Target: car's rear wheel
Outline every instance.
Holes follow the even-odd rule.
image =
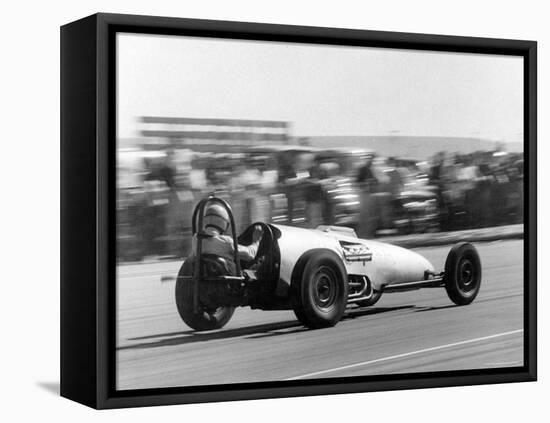
[[[188,326],[197,331],[205,331],[219,329],[223,327],[231,318],[236,308],[228,306],[221,306],[208,308],[199,303],[198,311],[196,314],[193,309],[193,280],[182,278],[182,276],[189,276],[193,270],[184,264],[181,268],[176,281],[175,293],[177,309],[179,314],[182,319]]]
[[[446,291],[451,301],[458,305],[466,305],[471,303],[475,298],[479,292],[481,281],[481,263],[479,255],[475,247],[469,243],[460,243],[453,246],[446,259],[444,279]]]
[[[305,326],[313,329],[334,326],[342,317],[346,308],[348,289],[346,281],[345,270],[338,262],[334,254],[324,251],[320,251],[309,255],[303,267],[299,265],[298,273],[293,280],[292,307],[297,317]]]

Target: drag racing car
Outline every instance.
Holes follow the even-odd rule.
[[[476,249],[472,244],[463,242],[453,246],[447,256],[444,271],[437,272],[429,261],[417,253],[391,244],[357,238],[353,229],[335,226],[320,226],[314,230],[259,222],[252,225],[237,237],[231,207],[224,200],[211,196],[200,201],[193,213],[192,224],[195,246],[194,253],[184,261],[176,280],[175,294],[177,309],[183,321],[194,330],[203,331],[222,328],[231,318],[236,307],[243,306],[265,310],[292,310],[301,323],[312,329],[333,326],[338,323],[349,308],[373,306],[383,293],[398,292],[426,288],[444,288],[452,302],[458,305],[469,305],[479,293],[481,278],[481,261]],[[209,204],[218,204],[226,210],[230,223],[227,239],[232,240],[233,259],[203,252],[202,244],[209,235],[204,232],[204,213]],[[246,246],[253,242],[254,232],[259,226],[263,231],[255,257],[248,261],[240,260],[238,253],[239,244]]]

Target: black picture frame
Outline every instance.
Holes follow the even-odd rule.
[[[110,14],[99,13],[61,27],[61,395],[94,408],[110,408],[297,396],[532,381],[537,378],[536,263],[537,225],[536,181],[537,127],[537,43],[526,41],[327,28]],[[116,48],[115,37],[118,32],[196,36],[271,41],[477,53],[521,56],[524,60],[524,142],[526,195],[525,200],[524,295],[524,367],[310,380],[118,391],[114,389],[115,361],[114,315],[115,245],[115,124],[116,84],[115,77]]]

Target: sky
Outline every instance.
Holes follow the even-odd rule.
[[[117,39],[117,128],[119,137],[126,138],[139,136],[137,117],[143,115],[212,118],[278,120],[291,122],[291,136],[405,135],[476,137],[505,142],[520,142],[523,138],[523,61],[521,57],[372,48],[283,43],[137,34],[118,34]]]

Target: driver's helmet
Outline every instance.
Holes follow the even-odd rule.
[[[222,205],[213,203],[207,206],[204,215],[203,220],[204,228],[206,229],[209,227],[219,230],[223,234],[227,230],[230,224],[230,220],[229,215],[226,209]]]

